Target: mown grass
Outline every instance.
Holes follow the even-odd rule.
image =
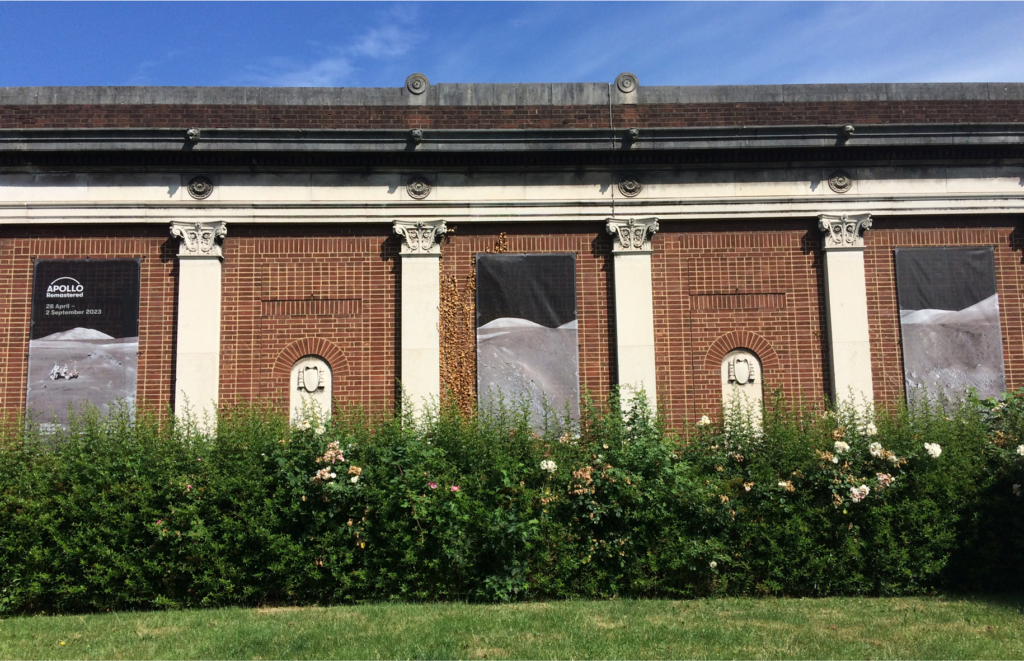
[[[198,610],[68,616],[36,616],[0,620],[0,659],[179,658],[183,659],[454,658],[483,659],[528,658],[719,658],[1024,659],[1024,599],[862,598],[821,599],[715,599],[684,601],[541,602],[512,605],[424,604],[384,604],[334,607]]]

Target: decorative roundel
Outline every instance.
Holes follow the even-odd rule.
[[[415,199],[424,199],[431,193],[431,185],[427,180],[421,177],[415,177],[408,182],[407,189],[409,196]]]
[[[191,179],[187,185],[187,189],[190,195],[196,199],[204,199],[209,197],[213,190],[213,184],[211,180],[204,176],[196,176]]]
[[[420,73],[412,73],[406,80],[405,86],[409,92],[416,95],[423,94],[429,86],[429,81],[427,77]]]
[[[625,72],[618,75],[615,81],[616,85],[620,92],[628,94],[635,91],[638,87],[638,80],[635,74]]]
[[[619,182],[618,187],[621,194],[627,197],[635,197],[642,191],[642,185],[636,178],[628,178]]]
[[[828,182],[830,188],[837,193],[847,193],[852,187],[853,181],[849,174],[841,170],[837,170],[830,175]]]

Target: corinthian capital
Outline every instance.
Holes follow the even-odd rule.
[[[614,243],[613,252],[651,252],[651,240],[654,234],[659,230],[658,218],[633,219],[635,218],[623,219],[608,218],[606,228],[607,232],[617,239]]]
[[[872,224],[871,216],[868,212],[861,214],[844,214],[840,215],[828,214],[819,215],[819,229],[824,233],[823,250],[846,249],[863,249],[864,245],[862,235],[864,231],[871,228]]]
[[[223,239],[227,233],[225,221],[199,222],[188,222],[172,221],[170,229],[170,235],[180,239],[178,258],[192,257],[223,258],[222,248],[218,241]]]
[[[403,238],[400,254],[409,256],[424,255],[441,255],[440,241],[447,232],[445,220],[418,221],[395,220],[393,228],[395,233]]]

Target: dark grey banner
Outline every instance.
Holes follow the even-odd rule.
[[[112,403],[120,399],[133,407],[136,398],[138,361],[138,328],[140,285],[140,261],[132,260],[36,260],[32,296],[32,320],[29,349],[27,412],[36,422],[66,424],[69,410],[88,403],[108,414]]]
[[[575,254],[509,255],[479,254],[477,258],[477,337],[478,389],[480,405],[487,408],[499,394],[509,401],[526,400],[532,409],[534,425],[540,424],[544,402],[562,412],[567,405],[574,417],[579,415],[579,379]]]
[[[983,397],[1000,395],[1005,388],[1002,343],[993,247],[975,248],[896,248],[895,256],[905,375],[908,397],[923,388],[932,399],[941,393],[958,398],[970,387]]]

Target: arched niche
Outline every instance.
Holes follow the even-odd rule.
[[[314,410],[324,419],[331,415],[332,395],[332,374],[330,366],[324,358],[314,355],[307,355],[297,360],[293,365],[290,373],[289,392],[289,407],[291,421],[301,420],[305,411]]]
[[[721,364],[722,401],[727,411],[740,408],[749,413],[753,422],[759,427],[763,402],[763,375],[761,362],[757,354],[747,349],[737,348],[726,353]]]

